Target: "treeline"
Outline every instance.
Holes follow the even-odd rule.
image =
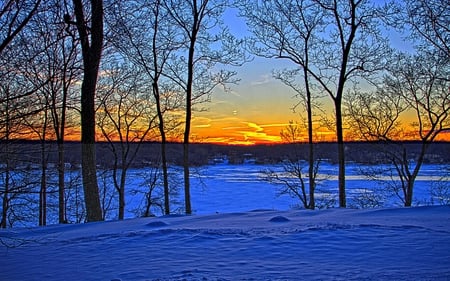
[[[308,160],[308,147],[307,143],[266,144],[247,146],[242,146],[201,143],[192,143],[190,152],[191,166],[198,166],[220,164],[245,164],[251,160],[250,164],[279,164],[291,158],[294,150],[296,151],[295,158],[304,161]],[[346,142],[346,157],[349,161],[361,164],[387,164],[391,161],[385,151],[379,150],[379,143],[371,142]],[[14,165],[27,169],[35,169],[40,167],[40,145],[39,141],[17,140],[13,143],[15,148]],[[131,144],[131,151],[139,150],[139,153],[130,164],[130,168],[160,167],[160,142],[145,142],[141,144]],[[434,164],[450,164],[450,142],[434,142],[430,146],[423,163]],[[114,169],[115,156],[107,142],[97,142],[96,146],[97,160],[97,166],[101,169]],[[66,142],[65,149],[65,168],[70,169],[80,169],[81,165],[80,155],[81,151],[81,142]],[[337,144],[332,142],[324,142],[314,144],[322,161],[338,164],[338,157],[336,150]],[[167,143],[168,161],[173,166],[183,166],[183,149],[181,143]],[[48,142],[48,163],[54,171],[58,163],[58,152],[56,142]],[[406,141],[400,143],[410,151],[411,160],[415,160],[420,155],[421,147],[420,142]],[[5,155],[0,154],[0,164],[5,164]]]

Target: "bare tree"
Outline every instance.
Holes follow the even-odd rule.
[[[85,5],[82,0],[73,0],[75,19],[75,23],[70,19],[70,15],[66,15],[65,19],[68,24],[75,24],[79,34],[83,60],[83,80],[81,88],[81,124],[82,162],[83,184],[86,208],[86,218],[88,222],[95,221],[100,221],[103,217],[100,202],[96,171],[95,138],[95,94],[100,62],[102,54],[103,44],[103,0],[91,0],[89,10]],[[90,10],[90,18],[85,14]]]
[[[164,208],[166,214],[170,214],[170,192],[168,174],[168,165],[166,152],[167,136],[173,128],[170,121],[170,112],[181,109],[182,103],[182,98],[179,87],[173,79],[165,73],[176,51],[182,47],[183,41],[179,31],[168,16],[167,11],[161,1],[135,1],[121,1],[112,7],[110,26],[111,30],[111,43],[121,55],[125,57],[141,70],[140,75],[152,92],[158,118],[158,126],[161,142],[161,165],[163,173],[164,191]],[[175,127],[179,126],[179,122],[175,122]]]
[[[434,57],[425,54],[424,57],[400,54],[396,56],[378,92],[374,93],[371,98],[357,93],[348,103],[348,109],[354,125],[360,132],[364,139],[380,141],[386,145],[390,145],[390,149],[384,148],[399,180],[402,200],[405,206],[412,206],[414,184],[425,158],[429,145],[442,133],[450,130],[450,98],[448,74],[449,70],[448,60],[442,60],[440,56]],[[420,140],[420,148],[416,153],[410,152],[401,140],[405,139]],[[407,113],[414,115],[414,120],[409,129],[402,128],[401,119]]]
[[[310,148],[308,143],[308,155],[304,154],[301,148],[304,143],[300,142],[302,135],[302,127],[296,122],[290,121],[288,125],[282,130],[280,134],[283,141],[290,144],[292,148],[282,163],[282,172],[278,172],[273,169],[268,169],[265,173],[265,179],[269,182],[280,185],[282,186],[279,193],[282,195],[287,194],[294,198],[299,199],[305,209],[315,209],[316,206],[314,194],[315,190],[317,174],[319,170],[320,160],[316,159],[313,163],[312,169],[312,174],[310,173],[311,165],[309,160],[306,165],[304,159],[311,157],[310,156]],[[306,166],[308,166],[308,173],[304,172]],[[307,186],[307,182],[310,182],[308,190]]]
[[[66,134],[66,130],[69,125],[68,119],[70,114],[69,109],[76,101],[74,95],[75,82],[80,78],[81,71],[78,65],[80,61],[78,48],[80,43],[75,37],[75,31],[73,26],[66,26],[64,19],[65,11],[69,9],[66,3],[62,5],[59,0],[54,3],[48,1],[45,3],[51,7],[46,14],[47,24],[47,33],[50,41],[46,49],[48,72],[52,78],[47,88],[49,97],[49,105],[52,123],[52,127],[57,144],[58,154],[58,210],[59,223],[64,223],[68,221],[65,212],[65,159],[64,148]]]
[[[4,165],[1,172],[2,180],[2,186],[0,193],[2,196],[2,214],[1,227],[5,227],[9,224],[12,224],[13,214],[13,200],[18,202],[26,196],[25,194],[30,192],[28,183],[18,184],[17,179],[20,175],[14,171],[19,159],[17,147],[13,143],[18,139],[29,137],[30,128],[25,121],[32,118],[43,109],[40,104],[35,102],[37,93],[48,83],[48,79],[35,80],[29,64],[33,57],[38,55],[34,52],[28,52],[26,41],[22,40],[11,41],[1,54],[0,59],[2,66],[0,70],[0,139],[2,142],[2,165]],[[25,36],[23,32],[16,36]]]
[[[125,193],[127,172],[135,157],[139,151],[142,143],[150,138],[152,130],[156,128],[155,122],[156,116],[153,110],[151,100],[146,93],[146,89],[142,84],[138,69],[128,67],[125,63],[116,66],[112,63],[105,67],[105,72],[100,82],[103,88],[99,90],[100,105],[97,113],[98,117],[98,124],[104,137],[105,137],[114,156],[112,172],[113,183],[119,195],[119,208],[118,217],[120,220],[124,219],[125,205]]]
[[[29,23],[29,31],[21,34],[22,41],[33,40],[36,44],[27,44],[22,46],[23,52],[29,53],[29,63],[27,67],[28,76],[36,86],[44,83],[37,93],[37,98],[40,102],[42,111],[34,118],[26,119],[38,137],[43,143],[41,147],[42,151],[42,173],[41,190],[46,190],[46,163],[44,157],[47,139],[56,139],[58,150],[58,180],[59,222],[63,224],[66,220],[65,213],[65,187],[64,143],[66,124],[66,118],[71,91],[75,80],[79,74],[77,45],[78,41],[74,37],[74,27],[65,25],[64,15],[68,7],[59,1],[47,1],[41,5],[43,12],[37,14]],[[46,202],[46,196],[42,195],[41,202]],[[41,207],[41,213],[45,215],[45,207]],[[41,121],[42,126],[33,123]]]
[[[450,42],[449,38],[450,30],[450,19],[448,13],[448,9],[449,5],[448,1],[444,1],[434,0],[430,1],[424,0],[405,0],[399,8],[399,12],[395,18],[394,17],[396,27],[403,28],[405,23],[410,28],[411,32],[410,37],[420,52],[432,52],[439,55],[443,58],[448,58],[450,53]]]
[[[165,7],[176,28],[181,30],[184,44],[182,49],[178,50],[178,57],[167,74],[175,80],[185,94],[185,121],[183,141],[184,192],[185,198],[185,211],[187,215],[192,213],[190,190],[189,150],[192,116],[195,105],[209,100],[212,92],[217,86],[235,82],[235,72],[231,71],[221,70],[214,72],[214,67],[218,65],[241,65],[245,60],[242,50],[236,47],[242,44],[229,34],[220,24],[222,14],[229,5],[228,1],[202,0],[171,0],[164,2]]]
[[[448,79],[448,73],[450,73],[449,60],[442,61],[441,59],[436,60],[432,57],[427,56],[423,57],[407,57],[401,56],[386,79],[386,87],[392,95],[398,95],[402,97],[406,103],[408,107],[415,115],[416,120],[412,127],[421,143],[421,150],[415,158],[415,165],[411,165],[410,161],[405,149],[393,159],[393,163],[400,178],[406,180],[406,186],[402,187],[404,192],[405,206],[411,206],[413,198],[413,188],[415,180],[423,163],[426,152],[430,144],[443,132],[450,130],[450,82]]]
[[[41,0],[6,0],[0,2],[0,54],[2,54],[5,49],[13,40],[24,28],[35,14],[37,13]]]
[[[246,18],[255,38],[253,49],[255,53],[266,57],[288,59],[301,67],[307,96],[313,90],[320,92],[327,93],[334,105],[335,117],[335,128],[339,159],[339,207],[346,207],[345,178],[345,157],[343,125],[342,102],[345,90],[358,77],[367,77],[383,67],[383,58],[388,50],[385,39],[381,35],[377,27],[378,9],[370,1],[362,0],[341,1],[301,0],[287,2],[275,0],[259,2],[244,1],[242,12]]]

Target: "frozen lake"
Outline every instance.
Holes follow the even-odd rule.
[[[225,213],[234,212],[244,212],[254,210],[288,210],[297,208],[300,203],[298,199],[285,195],[279,195],[280,187],[264,180],[264,171],[270,169],[281,172],[282,165],[230,165],[218,164],[192,169],[191,190],[192,207],[195,214]],[[349,206],[352,206],[352,198],[356,197],[362,192],[382,193],[387,197],[383,205],[387,207],[404,205],[394,194],[385,194],[385,184],[393,181],[387,172],[376,181],[370,180],[363,174],[362,170],[373,169],[384,169],[388,167],[380,166],[364,166],[350,163],[346,168],[346,188]],[[446,181],[448,191],[450,165],[423,165],[415,184],[413,205],[423,205],[438,204],[435,199],[432,203],[431,188],[438,182]],[[338,182],[337,178],[338,166],[334,164],[324,163],[320,166],[318,177],[321,179],[318,184],[315,197],[319,198],[325,194],[330,197],[338,198]],[[180,190],[178,197],[181,204],[184,197],[183,191],[182,172],[181,168],[177,168],[171,172],[180,176],[179,186]],[[141,185],[139,175],[140,171],[132,170],[129,175],[129,185]],[[135,206],[141,198],[128,196],[128,206]]]
[[[272,210],[283,211],[299,209],[302,205],[298,198],[293,198],[286,194],[280,195],[281,185],[267,182],[264,171],[271,170],[279,173],[283,171],[283,165],[264,165],[246,164],[238,165],[218,164],[191,168],[191,201],[193,213],[199,215],[244,212],[256,210]],[[388,207],[404,206],[402,200],[393,192],[391,172],[384,166],[372,166],[349,163],[346,168],[346,184],[347,204],[348,208]],[[433,165],[427,164],[422,167],[415,184],[413,206],[450,204],[450,164]],[[149,189],[150,178],[155,168],[128,169],[125,193],[125,218],[133,218],[143,216],[147,206],[146,196]],[[16,214],[31,214],[26,217],[21,216],[15,225],[36,225],[38,210],[39,181],[32,180],[40,177],[40,170],[18,170],[14,175],[16,183],[26,182],[32,192],[23,192],[11,202]],[[315,195],[317,208],[338,207],[338,165],[324,162],[320,165]],[[72,223],[84,221],[84,204],[80,170],[68,170],[66,174],[66,212],[68,221]],[[99,170],[98,182],[101,194],[101,200],[106,220],[116,220],[118,215],[118,193],[114,186],[111,171]],[[170,188],[175,191],[171,196],[171,214],[184,214],[184,195],[183,172],[182,167],[170,167]],[[58,207],[57,177],[54,169],[49,173],[48,198],[48,224],[57,223]],[[161,207],[163,203],[162,180],[160,177],[152,194],[152,204],[149,213],[158,216],[163,214]],[[377,170],[378,177],[377,181],[368,179],[366,174],[368,170]],[[307,173],[306,163],[303,173]]]

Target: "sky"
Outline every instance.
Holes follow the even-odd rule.
[[[192,141],[245,145],[268,143],[282,143],[280,132],[288,125],[289,121],[293,121],[304,124],[305,116],[302,105],[295,112],[291,109],[300,101],[295,97],[295,92],[280,81],[273,78],[272,71],[296,67],[290,61],[279,59],[267,59],[253,56],[253,60],[235,69],[240,80],[239,84],[230,86],[232,90],[225,92],[218,88],[212,97],[211,103],[204,105],[208,110],[204,112],[194,112],[192,122]],[[234,35],[238,37],[248,36],[249,32],[242,18],[237,17],[237,10],[229,9],[224,13],[224,21]],[[392,46],[403,51],[413,52],[412,43],[405,40],[403,35],[397,32],[384,30],[388,36]],[[334,131],[317,125],[314,132],[316,141],[335,141],[336,139]],[[321,101],[321,108],[333,122],[329,124],[334,128],[333,106],[330,96],[325,96]],[[450,140],[450,133],[444,133],[437,139]],[[412,121],[404,119],[402,124],[408,126]],[[303,141],[307,141],[306,126],[304,130]],[[347,132],[344,127],[344,138]],[[299,115],[303,112],[303,116]]]
[[[211,103],[206,105],[208,112],[194,112],[193,125],[193,138],[209,142],[224,142],[230,144],[251,144],[265,142],[281,142],[280,133],[281,129],[287,125],[290,120],[298,120],[300,116],[291,109],[297,101],[294,97],[295,93],[287,87],[273,78],[271,73],[274,66],[283,67],[283,62],[258,58],[239,69],[238,76],[241,80],[238,85],[231,85],[230,91],[217,90],[212,97]]]
[[[192,139],[207,142],[247,145],[263,143],[277,143],[282,142],[280,132],[291,120],[300,121],[299,112],[293,112],[292,108],[298,103],[298,99],[294,98],[295,92],[281,82],[275,79],[272,74],[273,70],[278,70],[288,67],[292,67],[292,64],[284,60],[268,59],[252,56],[252,60],[240,67],[235,68],[240,83],[231,85],[229,90],[217,89],[212,97],[211,103],[206,105],[208,112],[194,112],[192,135]],[[243,19],[238,17],[236,9],[228,9],[224,15],[224,21],[233,35],[241,38],[250,34]]]
[[[192,141],[219,143],[239,145],[246,145],[274,143],[279,143],[283,142],[279,133],[292,121],[303,123],[302,106],[294,112],[293,108],[299,101],[294,91],[277,79],[273,78],[273,71],[288,68],[297,68],[290,61],[278,59],[269,59],[253,56],[251,60],[240,67],[233,68],[237,73],[237,78],[241,81],[237,84],[230,85],[230,90],[226,92],[222,89],[216,89],[209,104],[202,105],[209,110],[202,112],[194,112],[192,122]],[[241,38],[250,35],[244,20],[236,15],[239,13],[236,9],[227,9],[224,14],[224,22],[234,36]],[[335,133],[323,127],[315,130],[316,140],[321,141],[335,141]],[[326,96],[323,100],[323,109],[329,113],[334,111],[330,98]],[[306,128],[303,141],[307,141]]]
[[[294,113],[293,108],[300,101],[295,96],[295,92],[280,81],[273,77],[273,71],[296,67],[290,61],[277,59],[268,59],[252,56],[252,60],[239,67],[232,67],[237,73],[236,78],[240,80],[237,84],[228,85],[230,90],[226,91],[221,88],[217,88],[211,98],[211,102],[201,105],[202,109],[206,108],[206,111],[197,111],[193,112],[191,132],[191,140],[195,142],[206,142],[238,145],[271,144],[283,142],[279,133],[292,121],[302,124],[305,116],[301,105]],[[250,34],[243,19],[238,17],[236,9],[227,9],[224,15],[224,22],[232,34],[241,38]],[[315,141],[336,141],[335,133],[329,129],[316,125],[315,132]],[[405,50],[413,50],[411,44],[404,40],[400,33],[390,33],[389,37],[393,46]],[[321,102],[321,107],[332,120],[334,110],[330,99],[327,95]],[[306,125],[303,130],[303,141],[307,141]],[[450,140],[449,133],[446,138]]]

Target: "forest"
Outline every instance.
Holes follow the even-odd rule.
[[[11,226],[10,219],[20,217],[11,207],[31,193],[36,193],[38,214],[25,214],[38,217],[39,225],[47,225],[48,171],[50,166],[57,167],[58,223],[67,223],[66,172],[74,166],[80,167],[86,223],[104,220],[97,169],[107,166],[113,171],[113,189],[118,195],[118,219],[124,219],[127,170],[137,165],[149,165],[160,170],[164,214],[171,214],[171,182],[169,168],[173,164],[183,167],[184,213],[192,214],[190,184],[191,169],[221,155],[235,156],[236,163],[244,153],[256,156],[261,163],[285,162],[285,171],[300,178],[299,184],[293,188],[303,195],[303,204],[306,209],[315,209],[316,178],[320,163],[325,157],[338,164],[339,207],[346,208],[346,165],[349,161],[383,163],[394,166],[405,206],[412,206],[414,185],[422,165],[429,162],[449,163],[450,101],[450,20],[447,1],[406,0],[392,1],[352,0],[347,1],[309,0],[282,1],[156,0],[8,0],[0,2],[0,174],[1,228]],[[191,135],[193,113],[206,110],[214,92],[239,82],[238,69],[254,57],[290,61],[291,68],[272,70],[273,77],[297,93],[293,109],[301,114],[301,121],[292,121],[279,133],[286,145],[243,147],[234,147],[195,143]],[[246,35],[233,34],[222,18],[230,8],[247,23]],[[29,165],[40,170],[39,176],[30,183],[16,178],[17,173]],[[325,126],[335,134],[335,143],[320,143],[317,131]],[[322,102],[326,98],[332,105],[330,112],[325,112]],[[402,44],[393,44],[391,34],[397,34]],[[305,160],[304,167],[298,168],[299,160]],[[307,141],[299,139],[306,133]],[[25,159],[27,165],[17,164]]]

